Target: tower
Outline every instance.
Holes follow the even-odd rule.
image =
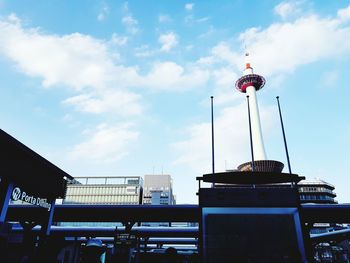
[[[249,54],[247,53],[245,54],[246,62],[245,68],[243,72],[243,76],[236,81],[236,87],[240,92],[245,93],[249,96],[250,108],[250,112],[252,131],[252,135],[254,154],[254,160],[266,160],[266,154],[262,135],[259,112],[256,94],[256,91],[260,90],[265,84],[265,79],[261,76],[253,73],[253,69],[250,64],[249,59]]]
[[[267,160],[267,158],[263,140],[262,132],[261,128],[260,117],[257,99],[256,92],[264,87],[266,81],[264,77],[254,73],[249,60],[249,53],[245,53],[245,68],[243,72],[243,76],[237,80],[235,85],[236,89],[243,93],[246,93],[249,98],[250,110],[251,128],[252,144],[252,148],[254,159],[254,163],[257,171],[277,171],[281,172],[284,166],[281,162],[271,160]],[[252,163],[248,162],[243,164],[238,167],[238,170],[243,171],[252,170]]]

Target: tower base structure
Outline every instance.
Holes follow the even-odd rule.
[[[254,167],[256,172],[264,172],[277,173],[281,173],[284,167],[284,164],[281,162],[273,160],[257,160],[255,161],[254,162]],[[237,170],[242,172],[253,171],[253,167],[252,162],[247,162],[242,164],[237,167]]]
[[[213,183],[226,184],[222,187],[206,188],[199,188],[199,204],[201,209],[200,236],[201,262],[207,263],[218,262],[298,262],[303,263],[308,262],[304,247],[308,242],[299,215],[300,203],[296,183],[305,178],[294,174],[247,172],[226,172],[228,173],[209,174],[196,178],[200,181]],[[273,183],[291,183],[291,187],[285,187],[271,186]]]

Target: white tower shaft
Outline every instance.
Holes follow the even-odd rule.
[[[266,154],[263,140],[261,126],[259,112],[257,100],[255,87],[251,86],[249,86],[246,90],[246,94],[249,96],[250,112],[251,121],[252,135],[253,146],[254,158],[256,160],[266,160]]]
[[[267,159],[264,145],[261,126],[260,119],[259,110],[257,101],[256,90],[254,86],[248,86],[246,89],[246,93],[249,97],[251,122],[252,134],[253,147],[254,157],[255,160],[265,160]],[[249,66],[251,65],[247,64],[249,65],[244,71],[243,75],[246,75],[253,74],[253,69]]]

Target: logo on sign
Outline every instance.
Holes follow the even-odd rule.
[[[15,201],[19,200],[21,195],[21,191],[20,188],[17,187],[13,189],[12,195],[12,199]]]
[[[45,208],[49,211],[50,211],[51,207],[51,205],[46,198],[42,198],[28,194],[27,192],[23,191],[18,187],[15,187],[12,192],[12,200],[17,201],[19,200],[24,202],[39,206]]]

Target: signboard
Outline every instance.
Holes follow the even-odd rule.
[[[136,236],[132,234],[126,233],[117,233],[115,241],[117,246],[127,246],[134,247],[136,244]]]
[[[49,212],[51,208],[51,204],[48,202],[47,198],[42,198],[32,195],[31,194],[24,191],[18,187],[14,187],[11,195],[11,199],[14,201],[20,201],[24,202],[41,207],[47,209]]]

